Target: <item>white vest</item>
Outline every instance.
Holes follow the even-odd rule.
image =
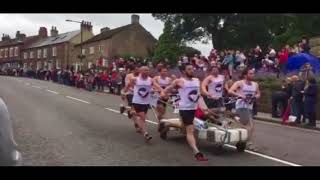
[[[256,84],[252,82],[251,81],[251,85],[246,84],[243,80],[242,82],[242,85],[240,89],[239,90],[239,94],[244,95],[246,97],[254,97],[256,93],[257,89]],[[236,102],[235,107],[237,109],[242,108],[253,109],[253,102],[247,102],[242,99],[238,99]]]
[[[150,77],[149,77],[145,80],[144,80],[139,76],[136,80],[136,82],[133,91],[133,98],[132,102],[136,104],[149,104],[150,102],[150,96],[152,85],[152,81]]]
[[[169,78],[167,77],[164,79],[163,79],[160,77],[159,76],[158,82],[161,88],[165,89],[170,83]]]
[[[219,76],[215,78],[213,77],[211,78],[211,82],[212,83],[208,84],[208,90],[209,94],[211,94],[218,97],[222,97],[223,93],[224,86],[223,88],[224,80],[224,76],[222,75],[217,75]]]
[[[196,110],[197,103],[200,96],[200,82],[198,79],[194,80],[187,80],[183,78],[182,79],[184,82],[182,87],[178,90],[180,98],[181,98],[179,102],[179,110]]]

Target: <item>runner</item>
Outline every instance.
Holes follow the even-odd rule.
[[[138,132],[140,131],[136,121],[135,117],[131,116],[134,114],[134,109],[132,105],[133,92],[133,88],[131,86],[127,91],[126,93],[122,93],[122,98],[123,100],[127,100],[128,105],[130,108],[127,113],[128,114],[128,118],[131,119],[132,117],[134,124],[134,125]],[[127,86],[132,78],[137,77],[138,77],[139,73],[139,67],[137,66],[131,65],[133,66],[129,66],[129,69],[130,73],[126,75],[125,80],[125,87]],[[126,108],[122,105],[120,108],[121,115],[125,110]],[[124,91],[125,88],[122,90]]]
[[[237,100],[235,106],[236,112],[240,117],[240,122],[248,128],[249,134],[248,141],[252,140],[252,137],[254,129],[254,125],[252,117],[252,112],[254,99],[260,98],[260,92],[259,88],[258,83],[253,81],[254,74],[254,70],[252,69],[245,69],[242,73],[242,80],[235,82],[229,90],[229,94],[239,97],[240,99]],[[256,149],[250,141],[247,145],[250,150],[256,150]]]
[[[133,86],[133,95],[132,104],[135,111],[134,117],[135,115],[136,117],[136,122],[140,131],[143,135],[145,139],[148,143],[152,138],[147,131],[145,120],[146,120],[146,115],[149,107],[150,101],[150,97],[153,85],[156,90],[161,91],[161,87],[158,86],[152,82],[152,78],[149,77],[149,68],[146,66],[142,66],[140,69],[140,73],[138,77],[134,77],[130,79],[130,81],[123,91],[127,92],[131,86],[132,88]]]
[[[182,121],[186,130],[186,138],[189,145],[192,149],[195,155],[195,158],[200,161],[205,161],[209,160],[198,150],[194,133],[194,125],[193,123],[195,115],[195,112],[200,94],[200,82],[198,78],[194,78],[193,71],[193,67],[190,63],[182,66],[182,69],[184,77],[174,80],[171,85],[168,86],[161,94],[162,97],[166,97],[168,92],[170,92],[170,90],[175,88],[178,89],[181,100],[179,102],[179,113]],[[160,123],[160,132],[166,128],[164,123]]]
[[[169,76],[168,78],[168,69],[165,67],[161,67],[159,71],[160,71],[160,75],[159,76],[155,76],[153,79],[154,84],[156,84],[162,88],[163,91],[167,86],[171,84],[172,80]],[[159,98],[158,102],[157,103],[156,111],[157,111],[158,120],[161,120],[163,117],[166,111],[166,103],[168,102],[168,98]]]
[[[215,65],[211,67],[211,75],[207,76],[203,81],[201,85],[202,94],[204,95],[204,99],[209,109],[222,107],[222,98],[224,86],[224,76],[219,74],[219,70],[217,66]]]

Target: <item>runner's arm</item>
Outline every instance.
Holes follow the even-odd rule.
[[[241,97],[241,98],[245,99],[245,97],[243,95],[239,94],[236,92],[239,87],[240,89],[240,81],[238,81],[234,83],[228,91],[229,94],[237,97]]]
[[[160,92],[163,91],[163,90],[155,79],[154,80],[153,78],[152,83],[156,90]]]
[[[256,93],[255,98],[258,98],[256,99],[260,98],[261,94],[258,83],[256,83],[257,89]]]
[[[134,78],[130,78],[128,83],[125,87],[124,89],[124,93],[127,93],[130,87],[133,87],[135,83],[136,78],[132,77]]]
[[[210,76],[209,76],[205,78],[201,84],[201,87],[202,95],[207,96],[209,96],[209,94],[207,90],[207,87],[210,82]]]
[[[164,97],[168,94],[169,91],[177,87],[179,80],[174,80],[172,83],[161,92],[161,96]]]

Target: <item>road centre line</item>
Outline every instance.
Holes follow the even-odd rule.
[[[73,97],[69,96],[66,96],[66,98],[72,99],[78,101],[88,104],[92,104],[90,102],[84,101],[84,100]]]

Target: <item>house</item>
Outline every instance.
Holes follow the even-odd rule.
[[[94,36],[81,44],[76,45],[76,52],[73,56],[73,64],[77,66],[80,64],[82,64],[84,68],[89,68],[92,63],[96,64],[98,60],[105,59],[110,59],[116,57],[130,56],[137,57],[150,57],[155,47],[157,40],[153,37],[151,33],[146,30],[139,22],[139,15],[131,15],[131,24],[120,27],[113,29],[107,28],[109,27],[102,28],[100,34]],[[80,55],[81,48],[84,56],[83,62],[81,63],[77,57]]]
[[[14,39],[11,39],[9,35],[7,35],[3,34],[2,41],[0,41],[0,66],[2,70],[4,70],[10,68],[17,68],[22,67],[21,51],[24,47],[29,45],[43,38],[47,38],[47,29],[44,27],[40,27],[38,35],[30,36],[27,37],[26,34],[23,34],[18,31],[17,30],[16,35]]]
[[[56,27],[52,27],[50,32],[50,36],[49,36],[27,46],[22,50],[21,55],[22,60],[24,68],[28,68],[31,69],[36,70],[44,68],[49,69],[57,68],[58,69],[62,68],[66,68],[70,65],[71,61],[71,55],[74,50],[74,45],[81,43],[81,35],[80,30],[73,31],[59,34],[59,33]],[[81,24],[83,40],[85,41],[93,36],[91,23],[85,22]]]

